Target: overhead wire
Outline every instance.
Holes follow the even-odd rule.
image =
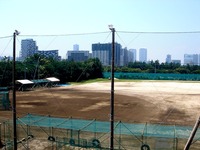
[[[8,47],[10,45],[11,41],[13,38],[11,37],[7,44],[0,55],[1,57],[5,51]]]
[[[134,41],[142,34],[138,33],[133,39],[131,39],[127,45],[127,47]]]
[[[7,65],[5,65],[3,70],[2,75],[0,75],[1,76],[0,80],[0,84],[1,84],[4,78],[5,73],[7,68],[8,63],[8,59],[6,64]],[[10,39],[5,47],[0,55],[1,56],[3,56],[3,54],[10,44],[12,39],[12,36],[10,36],[9,35]],[[8,38],[8,37],[7,36],[7,38]]]
[[[3,36],[5,37],[0,37],[0,39],[3,39],[13,37],[11,36]]]
[[[18,35],[24,37],[28,37],[32,36],[31,37],[38,36],[42,37],[40,36],[76,36],[87,35],[100,34],[107,33],[110,31],[106,31],[104,32],[96,32],[86,33],[82,33],[68,34],[53,34],[49,35],[51,34],[47,35],[49,34],[38,35],[40,34],[36,35],[38,34],[34,35],[22,35],[24,34]]]
[[[54,36],[54,37],[49,43],[46,47],[45,49],[48,49],[51,44],[55,41],[58,36]]]
[[[123,43],[124,43],[125,47],[127,47],[127,45],[119,35],[117,31],[116,34]]]
[[[106,42],[106,41],[111,34],[112,33],[111,30],[105,39],[104,42]]]
[[[194,34],[192,33],[196,34],[195,33],[199,34],[200,32],[200,31],[159,31],[161,32],[157,31],[145,31],[147,32],[143,31],[116,31],[119,33],[128,33],[143,34]],[[33,36],[70,36],[85,35],[97,34],[106,33],[110,33],[110,31],[105,31],[101,32],[96,32],[80,33],[64,34],[26,34],[22,35],[24,34],[20,34],[17,36],[23,36],[21,37],[28,36],[26,37],[30,36],[28,37]],[[0,37],[0,39],[11,37],[13,36],[11,35],[12,36],[8,36]]]
[[[159,31],[155,32],[157,31],[150,32],[146,32],[134,31],[117,31],[120,33],[127,33],[142,34],[199,34],[200,32],[200,31],[182,31],[176,32],[178,31],[172,32],[174,31],[170,31],[166,32],[168,31],[162,32],[164,31],[157,32]]]
[[[20,46],[21,42],[22,41],[20,41],[18,36],[16,36],[16,40]],[[22,51],[18,50],[20,51],[16,51],[18,52],[17,55],[19,58],[20,56],[20,52]]]

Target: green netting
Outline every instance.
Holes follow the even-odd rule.
[[[37,87],[41,87],[48,86],[46,85],[50,82],[46,79],[36,79],[34,80],[30,80],[35,84],[31,87],[33,88]]]
[[[10,108],[9,92],[7,91],[0,91],[0,109],[9,110]]]
[[[37,79],[33,80],[30,80],[35,84],[31,87],[33,88],[38,87],[48,87],[46,86],[51,87],[56,85],[59,83],[56,81],[50,81],[46,79]]]
[[[109,149],[110,133],[110,122],[93,120],[88,120],[68,118],[57,118],[49,116],[43,116],[39,115],[27,114],[26,116],[17,119],[17,138],[19,147],[30,147],[30,143],[35,140],[39,140],[40,142],[44,142],[46,146],[50,147],[53,149],[67,149],[67,147],[79,147],[82,149]],[[114,148],[117,149],[136,150],[141,148],[143,144],[147,144],[152,150],[176,150],[183,149],[191,132],[194,127],[188,126],[182,126],[168,125],[154,124],[124,123],[120,121],[114,123]],[[12,122],[8,122],[1,124],[4,126],[2,131],[3,135],[0,135],[5,143],[7,149],[12,148]],[[199,148],[200,144],[199,138],[200,136],[200,132],[197,130],[192,147],[195,150]]]
[[[50,82],[46,79],[34,79],[36,80],[31,80],[32,82],[37,83],[46,83]]]
[[[28,115],[18,119],[17,123],[19,124],[32,126],[49,127],[65,129],[74,130],[78,130],[92,132],[106,133],[110,132],[110,122],[91,120],[87,120],[68,118],[67,119],[63,118],[56,118],[49,116],[44,116],[28,114]],[[119,122],[115,122],[115,134],[131,135],[134,134],[135,136],[139,136],[144,135],[142,136],[157,137],[173,138],[176,137],[183,138],[187,139],[192,129],[192,127],[188,126],[173,126],[169,125],[149,124],[135,124]],[[199,131],[198,133],[197,131],[197,135],[200,135]]]
[[[8,91],[8,87],[0,87],[0,91]]]
[[[198,74],[174,74],[170,73],[172,74],[166,73],[167,74],[163,73],[127,73],[119,72],[115,72],[114,75],[115,78],[122,79],[135,79],[152,80],[190,80],[199,81],[200,79],[200,75]],[[110,78],[111,74],[110,72],[104,72],[103,74],[104,78]]]

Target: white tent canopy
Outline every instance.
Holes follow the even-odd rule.
[[[60,80],[54,77],[50,77],[45,79],[49,80],[47,81],[54,82],[59,82]]]
[[[50,78],[41,79],[34,81],[36,80],[30,80],[26,79],[16,80],[16,82],[19,86],[20,85],[18,89],[18,90],[22,90],[23,91],[24,89],[28,89],[36,87],[36,85],[42,84],[40,85],[45,87],[49,86],[50,87],[55,86],[59,83],[57,82],[60,82],[60,80],[54,77],[48,77]]]
[[[17,83],[26,84],[34,84],[32,81],[25,79],[21,80],[17,80],[16,79]]]
[[[24,90],[26,89],[31,88],[34,83],[34,82],[31,81],[26,79],[22,79],[24,80],[16,80],[16,83],[20,85],[18,89],[19,90],[25,91]]]

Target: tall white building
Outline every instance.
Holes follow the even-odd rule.
[[[129,61],[128,60],[128,56],[129,54],[127,48],[125,47],[126,48],[121,48],[120,53],[120,60],[119,58],[120,61],[119,66],[123,66],[127,65]]]
[[[147,49],[145,48],[140,48],[139,51],[139,62],[147,62]]]
[[[197,54],[184,54],[184,65],[188,65],[186,64],[193,65],[199,65],[199,55]]]
[[[195,65],[199,65],[199,55],[197,54],[193,54],[193,64]]]
[[[78,44],[74,44],[73,47],[73,51],[79,51],[79,45]]]
[[[92,52],[93,58],[99,58],[99,59],[102,63],[103,66],[108,66],[110,63],[110,52],[107,50],[96,50]]]
[[[136,54],[136,49],[129,49],[128,56],[128,62],[136,62],[136,56],[137,52]]]
[[[171,57],[171,55],[169,53],[166,58],[166,63],[171,63],[172,62]]]
[[[200,53],[199,56],[198,65],[200,65]]]
[[[21,58],[22,60],[26,59],[26,58],[31,56],[38,52],[38,46],[36,45],[36,41],[35,41],[32,39],[25,39],[21,41]]]
[[[95,58],[99,58],[99,59],[101,62],[103,66],[107,66],[111,65],[112,48],[112,43],[96,43],[92,44],[92,57]],[[120,66],[120,65],[124,64],[124,57],[126,56],[126,50],[125,48],[122,52],[122,49],[121,44],[117,43],[115,43],[115,57],[114,55],[115,61],[114,59],[115,63],[116,66]],[[123,60],[121,60],[122,56],[124,56],[123,59]]]

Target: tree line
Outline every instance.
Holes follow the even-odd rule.
[[[84,80],[99,78],[103,78],[103,68],[101,63],[99,59],[97,58],[88,59],[87,61],[81,62],[68,61],[66,60],[58,61],[52,58],[47,58],[37,54],[34,55],[30,57],[29,57],[23,61],[16,61],[16,80],[23,79],[33,80],[40,79],[44,79],[48,77],[55,77],[59,79],[61,83],[72,82],[78,82]],[[0,60],[0,86],[11,86],[12,84],[12,66],[13,62],[5,57],[1,62]]]
[[[117,67],[115,67],[115,72],[124,72],[141,73],[167,73],[184,74],[200,74],[200,66],[196,65],[192,65],[186,64],[188,65],[182,65],[178,63],[159,63],[159,61],[157,60],[155,61],[150,61],[149,63],[141,62],[129,62],[127,66]],[[104,67],[104,71],[106,72],[110,72],[110,67]]]
[[[23,61],[16,61],[16,80],[23,79],[33,80],[38,79],[44,79],[48,77],[55,77],[59,79],[61,83],[72,82],[77,82],[90,79],[101,78],[103,77],[103,72],[111,72],[111,66],[102,66],[102,64],[98,58],[92,58],[87,60],[83,62],[79,62],[63,60],[59,61],[52,58],[47,58],[40,55],[36,54],[30,57],[29,57]],[[200,74],[200,66],[196,65],[183,65],[175,63],[161,63],[157,60],[149,63],[141,62],[130,62],[125,66],[115,66],[115,72],[148,73],[165,73],[186,74]],[[0,63],[0,86],[12,86],[12,66],[13,62],[5,57]]]

